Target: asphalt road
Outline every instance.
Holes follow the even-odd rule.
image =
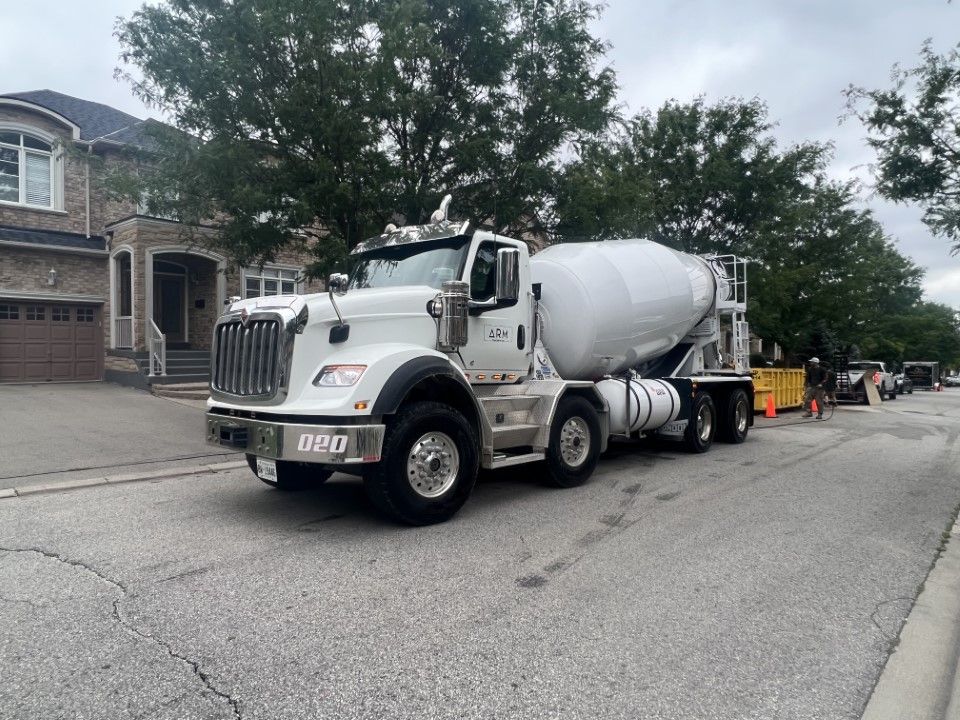
[[[859,718],[960,498],[960,391],[908,395],[878,408],[842,407],[830,421],[797,424],[798,414],[759,423],[743,446],[718,445],[705,456],[689,456],[667,449],[617,448],[606,457],[589,485],[566,491],[543,489],[523,472],[485,477],[463,512],[447,524],[417,530],[389,525],[371,513],[357,481],[338,476],[314,492],[290,496],[271,490],[243,471],[0,500],[0,718],[312,718]]]

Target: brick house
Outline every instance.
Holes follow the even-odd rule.
[[[152,346],[166,345],[170,374],[179,366],[185,379],[203,379],[214,322],[227,298],[311,291],[318,289],[304,280],[303,272],[308,253],[307,247],[290,248],[281,253],[275,266],[240,267],[196,239],[213,230],[185,226],[171,220],[145,216],[135,204],[110,200],[83,154],[62,152],[67,144],[106,163],[119,162],[124,145],[143,145],[145,121],[108,106],[45,90],[0,95],[0,382],[100,380],[113,371],[134,371]]]

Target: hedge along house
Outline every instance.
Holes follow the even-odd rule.
[[[0,382],[101,380],[106,372],[145,369],[150,348],[158,358],[166,351],[165,367],[154,364],[153,372],[168,379],[205,380],[213,325],[227,298],[296,293],[315,290],[303,279],[308,247],[286,249],[274,266],[240,268],[196,238],[213,235],[214,228],[188,227],[171,220],[147,216],[134,203],[112,200],[91,169],[91,155],[104,163],[122,162],[122,150],[129,145],[142,146],[149,140],[144,132],[146,121],[107,106],[46,90],[0,95]],[[62,148],[70,144],[83,152],[65,153]]]

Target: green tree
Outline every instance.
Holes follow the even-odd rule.
[[[952,241],[952,253],[960,252],[960,46],[942,55],[935,53],[928,41],[922,48],[920,65],[906,69],[894,67],[892,88],[871,90],[851,86],[847,91],[849,112],[862,121],[868,130],[868,142],[877,152],[876,178],[878,193],[896,202],[918,202],[924,209],[924,221],[932,231]]]
[[[899,253],[870,213],[857,208],[853,186],[827,181],[824,172],[830,147],[807,143],[781,150],[775,145],[765,106],[757,100],[725,100],[711,106],[699,99],[687,104],[670,101],[656,112],[644,112],[604,141],[592,142],[566,170],[558,184],[554,230],[556,239],[604,239],[622,237],[645,237],[688,252],[734,252],[749,260],[750,321],[753,330],[793,354],[824,354],[829,350],[869,337],[879,317],[904,311],[920,299],[920,271]]]
[[[155,211],[171,213],[190,223],[216,217],[222,243],[240,260],[269,260],[276,249],[306,233],[318,236],[318,257],[324,264],[395,217],[414,223],[426,218],[446,192],[455,192],[459,211],[513,232],[536,226],[564,148],[603,130],[613,115],[614,76],[601,64],[605,47],[587,31],[598,6],[585,0],[235,0],[172,0],[164,5],[146,6],[118,26],[123,62],[138,68],[144,80],[132,83],[136,94],[166,112],[178,129],[157,128],[135,189],[146,193]]]

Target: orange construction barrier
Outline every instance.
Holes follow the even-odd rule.
[[[765,418],[775,418],[777,417],[774,398],[773,393],[767,395]]]

